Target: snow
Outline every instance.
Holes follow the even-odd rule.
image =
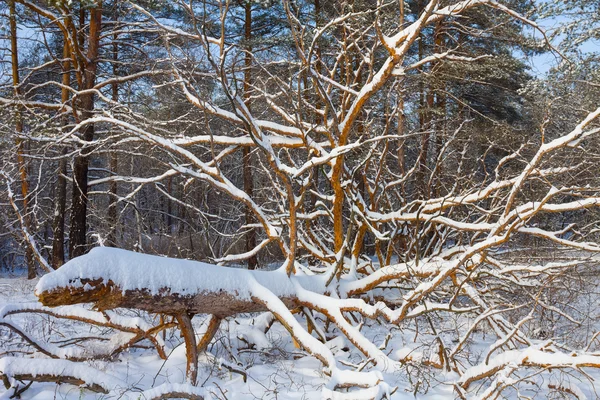
[[[140,395],[140,399],[150,399],[157,398],[163,395],[171,393],[184,393],[193,395],[201,397],[206,397],[207,393],[206,389],[193,386],[189,384],[184,384],[166,383],[151,389],[143,391]]]
[[[317,356],[320,360],[324,362],[327,367],[334,368],[336,364],[334,357],[330,350],[322,343],[308,333],[296,320],[288,309],[275,294],[265,289],[255,282],[251,285],[254,290],[256,300],[264,303],[271,312],[278,316],[285,318],[291,329],[301,342],[312,354]]]
[[[210,292],[214,293],[223,291],[234,294],[240,299],[251,300],[252,294],[249,282],[255,282],[266,287],[276,295],[281,297],[295,293],[294,287],[291,281],[283,271],[252,271],[223,267],[195,261],[175,259],[149,255],[108,247],[96,247],[87,254],[70,261],[57,270],[42,277],[36,287],[36,293],[49,292],[60,287],[79,286],[82,279],[94,280],[99,279],[105,283],[111,281],[123,290],[147,290],[154,295],[166,289],[172,294],[191,295]]]
[[[44,375],[48,375],[57,377],[68,376],[82,380],[89,384],[94,384],[99,386],[108,391],[127,388],[127,384],[118,378],[81,363],[77,363],[65,360],[43,359],[32,359],[17,357],[5,357],[0,359],[0,372],[10,378],[20,375],[31,375],[35,376]]]
[[[329,389],[324,389],[323,394],[323,399],[334,400],[365,400],[380,399],[391,391],[389,389],[386,384],[382,384],[377,386],[364,389],[354,390],[346,393],[340,392],[336,392]]]
[[[121,354],[115,362],[93,361],[88,365],[102,373],[125,380],[127,387],[115,387],[106,395],[100,395],[65,384],[57,386],[53,383],[35,383],[21,395],[22,399],[50,400],[55,399],[77,400],[84,398],[121,399],[141,400],[172,390],[181,390],[198,395],[204,395],[204,399],[222,398],[221,388],[228,398],[242,399],[271,398],[275,391],[282,400],[322,398],[322,388],[329,379],[322,374],[322,365],[319,361],[294,347],[287,332],[276,322],[267,334],[270,345],[264,342],[255,348],[244,349],[246,344],[234,342],[239,335],[257,339],[273,317],[269,312],[249,317],[223,321],[220,332],[209,347],[210,352],[199,356],[199,383],[205,382],[202,387],[192,388],[185,383],[185,350],[177,331],[170,330],[167,334],[167,361],[161,360],[153,349],[132,349]],[[0,308],[7,312],[11,322],[19,322],[29,333],[42,335],[45,342],[61,339],[66,335],[71,338],[101,334],[106,328],[96,330],[70,320],[51,321],[43,314],[9,314],[9,310],[24,310],[33,307],[33,284],[25,279],[0,278]],[[10,343],[17,344],[8,331],[0,326],[0,353],[8,351]],[[125,315],[120,311],[109,312],[112,322],[118,317],[128,321],[135,319]],[[227,365],[245,371],[248,375],[247,383],[238,373],[228,371]],[[197,333],[202,333],[203,317],[199,316],[193,320]],[[4,392],[4,387],[0,384],[0,398],[7,398],[14,393],[13,389]],[[50,309],[67,315],[67,310],[77,308],[69,306]],[[153,320],[143,312],[138,318],[146,325]],[[238,362],[232,363],[228,351],[233,351]],[[33,362],[48,361],[44,358],[36,358]],[[340,356],[346,358],[349,354],[341,351]],[[39,305],[39,309],[48,309]]]
[[[450,399],[455,397],[453,384],[461,385],[488,372],[492,373],[491,379],[480,381],[465,390],[468,397],[482,394],[494,384],[503,385],[518,379],[512,368],[528,369],[531,364],[550,365],[569,369],[583,367],[599,362],[600,356],[563,352],[534,343],[528,348],[505,351],[507,346],[498,347],[485,365],[485,354],[512,333],[499,331],[500,339],[491,334],[487,324],[478,323],[487,320],[495,328],[513,326],[491,310],[483,313],[489,318],[474,319],[472,313],[454,314],[448,320],[443,317],[450,311],[469,311],[458,302],[451,307],[442,300],[422,301],[410,306],[401,325],[390,324],[411,300],[429,288],[413,282],[416,289],[404,300],[397,294],[402,306],[396,311],[380,303],[368,303],[359,298],[345,298],[344,293],[362,290],[390,277],[430,276],[434,279],[452,269],[471,249],[466,247],[449,249],[436,258],[424,259],[417,265],[401,263],[375,270],[371,277],[355,280],[355,276],[345,276],[337,283],[341,299],[327,295],[323,275],[304,275],[289,277],[280,269],[272,272],[228,268],[187,260],[175,260],[109,248],[96,248],[86,255],[72,260],[56,271],[41,278],[36,287],[37,292],[80,283],[82,278],[112,280],[124,290],[146,288],[153,292],[166,290],[182,294],[226,290],[262,303],[297,334],[304,351],[294,346],[286,329],[269,313],[224,319],[217,335],[208,347],[209,353],[200,354],[198,369],[200,387],[195,388],[185,384],[185,349],[176,331],[169,330],[165,342],[166,361],[158,358],[153,348],[133,348],[121,353],[113,361],[93,361],[87,365],[61,359],[49,360],[39,353],[26,355],[23,362],[40,364],[39,368],[27,371],[56,371],[58,367],[77,365],[97,371],[96,378],[101,379],[102,374],[122,380],[119,384],[106,380],[107,398],[137,399],[157,397],[168,392],[186,392],[209,399],[219,397],[242,399],[267,398],[298,399],[347,399],[380,398],[388,394],[395,400],[413,398],[414,383],[405,377],[411,365],[437,360],[437,340],[442,339],[450,350],[453,346],[445,336],[457,326],[478,328],[460,339],[451,353],[459,359],[473,353],[473,359],[465,359],[458,374],[431,370],[435,377],[423,398]],[[149,329],[158,322],[145,313],[123,315],[122,309],[99,314],[82,306],[48,308],[32,302],[32,285],[23,285],[25,297],[0,294],[0,318],[37,337],[38,344],[61,357],[97,354],[127,342],[131,334],[110,329],[110,324],[118,324],[127,329]],[[305,329],[305,321],[301,314],[293,315],[277,296],[294,293],[301,302],[309,302],[335,320],[339,328],[309,334]],[[35,383],[22,398],[51,399],[57,389],[65,399],[74,400],[82,391],[70,393],[67,384],[57,388],[51,383]],[[443,333],[439,336],[427,333],[420,314],[436,309],[436,327]],[[100,335],[102,340],[58,348],[58,340]],[[465,283],[463,292],[481,307],[486,307],[475,288]],[[206,330],[207,320],[202,315],[193,318],[196,334],[200,335]],[[534,267],[531,272],[539,273],[548,268],[562,268],[573,263],[556,263]],[[527,265],[494,269],[500,275],[513,274]],[[74,368],[63,371],[89,378],[90,370]],[[577,389],[587,397],[594,396],[588,385]],[[366,317],[359,323],[352,323],[348,313]],[[0,327],[0,352],[6,351],[3,343],[5,328]],[[32,328],[31,318],[43,325],[43,329]],[[47,315],[56,315],[59,319],[49,325]],[[315,311],[316,323],[322,326],[322,315]],[[12,357],[5,357],[2,365],[12,366]],[[415,335],[412,323],[419,324],[419,336]],[[83,324],[84,320],[93,321],[99,328]],[[351,383],[365,386],[347,388]],[[14,337],[9,340],[13,345],[18,342]],[[324,336],[326,344],[317,339]],[[77,322],[66,318],[75,316]],[[475,254],[471,259],[480,262]]]
[[[8,304],[0,307],[0,320],[9,315],[21,312],[30,312],[51,313],[55,315],[72,318],[76,318],[89,320],[101,325],[116,324],[126,328],[148,330],[152,326],[141,318],[135,318],[125,317],[110,311],[103,313],[89,310],[81,306],[68,306],[51,308],[43,306],[37,302],[22,302],[24,303]]]
[[[596,365],[600,365],[600,356],[596,355],[584,355],[568,354],[557,352],[549,352],[540,350],[539,345],[520,350],[514,350],[506,351],[490,359],[487,364],[481,364],[467,369],[457,382],[464,386],[472,379],[485,375],[491,371],[496,371],[508,365],[517,365],[521,364],[542,366],[547,368],[554,367],[564,367],[577,368]]]
[[[389,393],[392,400],[414,399],[413,390],[401,371],[386,373],[373,367],[338,331],[331,337],[332,331],[327,332],[329,341],[323,347],[323,352],[332,353],[336,367],[331,370],[331,377],[324,374],[321,362],[294,347],[288,334],[281,324],[275,322],[267,334],[262,332],[274,319],[269,312],[256,315],[223,320],[219,333],[209,347],[210,353],[200,356],[198,388],[185,384],[185,347],[181,344],[177,333],[167,335],[169,360],[160,360],[153,349],[133,349],[120,355],[114,362],[94,362],[74,370],[62,369],[97,383],[104,380],[106,389],[111,389],[107,395],[99,395],[65,384],[57,386],[52,383],[36,383],[21,395],[23,399],[49,400],[56,398],[75,400],[82,398],[127,399],[149,399],[170,392],[184,392],[209,399],[226,397],[234,399],[249,400],[258,398],[291,400],[296,399],[363,399],[380,398]],[[106,322],[103,315],[79,306],[62,307],[50,309],[31,303],[33,288],[25,279],[0,279],[0,308],[2,317],[18,323],[31,333],[55,332],[44,341],[53,341],[66,335],[71,338],[96,334],[83,325],[61,325],[61,332],[55,330],[57,323],[48,324],[46,316],[36,317],[46,327],[39,329],[31,327],[32,316],[17,312],[29,309],[50,310],[57,314],[73,314]],[[361,331],[371,342],[380,344],[387,335],[392,336],[383,350],[390,358],[411,364],[430,359],[431,354],[424,345],[424,331],[415,342],[414,332],[403,325],[405,332],[390,324],[373,323],[362,326]],[[505,361],[514,364],[527,355],[532,362],[549,362],[572,366],[593,360],[588,356],[578,358],[566,353],[551,353],[537,349],[529,352],[515,351],[497,354],[490,360],[490,366],[502,366]],[[442,400],[456,398],[452,383],[462,382],[460,375],[434,370],[436,383],[423,394],[417,394],[416,398]],[[593,390],[586,382],[573,381],[570,385],[567,381],[544,377],[540,391],[556,381],[556,386],[569,387],[589,398],[595,398]],[[108,314],[112,323],[121,318],[122,325],[146,327],[152,325],[150,317],[142,313],[134,318],[115,311]],[[54,371],[60,366],[76,364],[63,360],[49,360],[36,353],[34,359],[25,359],[24,363],[41,364],[34,372],[44,369]],[[495,342],[476,334],[469,349],[488,349]],[[199,335],[205,330],[206,318],[199,315],[192,320]],[[244,371],[248,377],[247,382],[238,374],[219,366],[228,365]],[[372,387],[343,389],[344,384],[356,381]],[[496,376],[506,383],[516,378],[507,368],[505,376],[500,373]],[[6,351],[4,331],[0,327],[0,352]],[[468,368],[464,376],[484,370],[486,365]],[[235,341],[239,337],[244,337],[249,342],[256,342],[254,346]],[[353,365],[364,366],[364,374],[355,373]],[[275,298],[270,307],[285,313],[285,307],[278,308]],[[332,299],[331,307],[351,299]],[[474,396],[478,384],[466,391],[469,397]],[[12,396],[13,389],[3,393],[0,386],[0,397]],[[5,357],[2,365],[12,364],[13,357]],[[31,372],[32,365],[14,364]],[[58,323],[73,324],[71,320],[62,320]],[[231,362],[230,351],[235,357],[235,362]],[[357,305],[355,298],[347,304]],[[437,307],[436,303],[426,307]]]

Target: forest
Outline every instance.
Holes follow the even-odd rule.
[[[1,0],[0,9],[0,399],[348,399],[600,399],[600,4],[599,0]]]

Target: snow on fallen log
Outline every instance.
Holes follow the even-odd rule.
[[[211,314],[222,318],[239,313],[267,311],[265,306],[252,300],[252,285],[257,283],[271,291],[289,308],[297,307],[294,283],[292,279],[320,292],[318,286],[322,284],[316,277],[304,276],[289,278],[283,270],[269,271],[251,271],[212,265],[200,262],[147,255],[114,248],[99,247],[93,249],[87,254],[73,259],[57,270],[42,277],[36,287],[36,294],[45,306],[69,305],[83,303],[94,303],[98,310],[107,310],[119,307],[139,309],[155,313],[177,314],[183,312],[198,314]]]
[[[153,256],[112,248],[100,247],[92,250],[87,254],[73,259],[57,270],[41,278],[36,287],[36,295],[45,306],[59,306],[83,303],[93,303],[98,310],[107,310],[120,307],[174,315],[186,344],[186,375],[188,383],[195,384],[197,377],[198,351],[191,319],[194,314],[209,314],[219,319],[240,313],[271,311],[305,349],[325,363],[328,368],[335,367],[335,361],[330,351],[301,327],[289,310],[300,306],[297,297],[298,287],[309,287],[318,292],[324,292],[323,279],[319,276],[297,276],[289,277],[284,269],[269,272],[263,271],[251,271],[218,266],[192,261]],[[211,340],[210,334],[205,340]]]
[[[142,392],[138,398],[149,400],[160,400],[170,398],[181,398],[195,400],[202,400],[207,397],[206,394],[206,389],[193,386],[189,384],[180,384],[166,383],[154,388]]]
[[[113,376],[86,365],[66,360],[8,357],[0,358],[0,376],[5,383],[14,384],[9,381],[29,381],[44,382],[67,383],[77,386],[81,386],[98,393],[106,393],[119,388],[125,389],[127,386],[125,382]]]
[[[92,302],[99,311],[121,307],[174,315],[186,345],[186,379],[189,384],[195,384],[197,379],[199,352],[191,319],[194,314],[211,314],[216,321],[240,313],[269,311],[307,352],[322,362],[328,374],[334,375],[333,387],[325,390],[333,391],[337,388],[359,387],[365,390],[360,394],[369,397],[386,393],[388,389],[381,377],[370,372],[352,372],[339,370],[336,360],[328,347],[310,334],[296,319],[290,310],[295,308],[306,307],[323,313],[339,326],[350,342],[373,361],[377,368],[383,371],[394,371],[399,365],[366,339],[358,330],[345,320],[342,310],[349,308],[375,316],[380,308],[367,306],[362,300],[335,300],[325,295],[327,275],[296,275],[288,276],[284,268],[274,271],[253,271],[217,266],[194,261],[173,259],[147,255],[113,248],[99,247],[70,261],[57,270],[41,278],[36,288],[36,295],[43,304],[50,307]],[[203,334],[200,346],[211,339],[215,329]]]

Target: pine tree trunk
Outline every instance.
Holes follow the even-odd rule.
[[[434,152],[436,159],[440,158],[441,152],[444,145],[446,126],[446,104],[445,87],[442,82],[442,87],[437,90],[435,107],[437,115],[435,138],[434,148]],[[441,20],[436,26],[434,44],[435,42],[435,52],[440,54],[443,50],[444,44],[442,34],[443,24]],[[433,196],[438,197],[441,195],[441,179],[443,171],[443,164],[440,159],[440,165],[436,165],[437,171],[437,178],[435,182],[432,182],[433,186],[431,192]]]
[[[118,196],[118,186],[116,181],[111,181],[109,188],[108,222],[109,226],[109,230],[107,238],[108,245],[117,247],[118,204],[117,202]],[[112,50],[113,62],[112,68],[114,77],[118,77],[118,70],[117,66],[118,58],[118,34],[114,33],[113,38]],[[118,156],[116,152],[112,152],[109,156],[109,169],[113,175],[118,175]],[[119,98],[118,83],[114,82],[111,86],[112,96],[113,101],[118,102]],[[115,1],[115,21],[118,21],[119,11],[119,3]]]
[[[251,53],[252,49],[251,43],[252,35],[252,1],[246,1],[244,5],[245,13],[244,38],[246,47],[244,77],[244,97],[246,106],[250,109],[251,71],[252,57]],[[243,170],[244,190],[247,195],[252,198],[254,190],[254,185],[252,173],[251,150],[249,147],[243,147]],[[245,244],[246,252],[253,250],[256,246],[256,230],[250,227],[245,237]],[[254,217],[252,212],[249,207],[245,207],[245,224],[250,225],[254,223]],[[252,255],[248,260],[248,269],[253,270],[257,268],[258,264],[256,255]]]
[[[62,158],[59,162],[59,167],[57,173],[57,183],[56,192],[54,200],[55,206],[55,211],[53,223],[53,237],[51,262],[52,267],[56,269],[63,265],[65,260],[64,248],[66,200],[66,184],[67,164],[66,159]],[[69,46],[66,40],[63,46],[63,74],[62,81],[63,87],[61,91],[61,100],[64,105],[69,99],[69,93],[68,88],[70,84],[70,69],[71,67]],[[65,115],[62,120],[63,130],[65,132],[68,119]],[[67,153],[65,148],[62,152],[63,156]]]
[[[16,141],[17,151],[17,160],[18,168],[21,184],[21,192],[23,200],[23,210],[24,228],[30,232],[29,198],[28,174],[24,156],[24,146],[23,139],[17,137]],[[10,36],[11,46],[12,78],[15,96],[20,96],[20,81],[18,67],[19,67],[16,18],[16,9],[14,1],[9,1]],[[28,279],[32,279],[36,277],[35,265],[32,251],[29,245],[25,246],[25,257],[28,273]],[[23,132],[23,124],[22,117],[19,107],[15,115],[15,131],[18,136]]]
[[[73,168],[73,196],[70,233],[70,255],[72,259],[85,253],[86,249],[87,217],[87,211],[88,199],[87,194],[89,157],[83,150],[80,155],[75,158]],[[102,2],[99,1],[96,7],[90,10],[89,36],[87,59],[84,74],[84,89],[91,89],[95,83],[101,26],[102,8]],[[82,120],[88,119],[93,116],[94,102],[94,95],[90,93],[81,97]],[[81,139],[87,142],[92,142],[94,135],[94,124],[84,126],[81,132]]]

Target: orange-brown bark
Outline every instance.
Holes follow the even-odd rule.
[[[17,33],[15,1],[9,1],[9,11],[11,52],[12,80],[14,89],[14,93],[17,98],[21,95],[20,86],[19,67]],[[23,204],[23,216],[24,228],[28,230],[30,226],[29,205],[29,201],[28,197],[29,193],[28,174],[24,156],[24,143],[22,138],[17,137],[16,141],[17,151],[17,160],[18,168],[21,184],[21,192]],[[33,254],[28,245],[26,248],[26,261],[28,269],[28,279],[33,279],[36,275]],[[18,137],[23,131],[23,122],[20,107],[18,107],[15,116],[15,131]]]
[[[206,292],[190,295],[171,294],[166,288],[162,290],[158,294],[154,294],[147,290],[123,290],[111,281],[104,283],[101,279],[95,280],[81,279],[78,285],[74,285],[36,294],[43,305],[52,307],[64,305],[70,305],[86,303],[91,303],[99,310],[108,310],[118,308],[129,308],[143,310],[148,312],[175,315],[183,313],[200,314],[211,314],[222,318],[240,313],[268,311],[266,307],[249,299],[240,298],[236,293],[228,293],[220,291],[214,292]],[[291,308],[297,307],[296,298],[281,298],[285,305]]]

